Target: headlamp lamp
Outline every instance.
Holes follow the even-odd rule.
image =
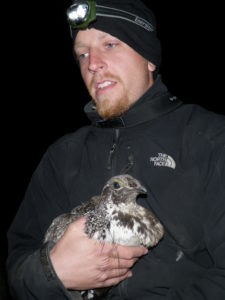
[[[89,24],[95,20],[98,16],[125,20],[133,23],[143,28],[148,31],[154,31],[154,26],[148,21],[136,15],[123,10],[104,6],[100,5],[96,5],[96,0],[76,0],[67,10],[67,18],[69,23],[72,30],[83,29],[87,28]]]
[[[78,1],[72,5],[67,9],[67,15],[68,21],[72,29],[84,29],[92,22],[96,19],[96,3],[97,2],[89,0],[91,1]]]

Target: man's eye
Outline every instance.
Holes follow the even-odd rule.
[[[81,60],[81,61],[88,57],[88,53],[84,53],[80,54],[77,56],[79,61]]]
[[[114,48],[116,47],[116,43],[107,43],[106,47],[107,45],[107,48],[111,48],[109,49]]]

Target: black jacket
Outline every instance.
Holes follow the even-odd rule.
[[[45,270],[45,263],[50,257],[40,254],[44,233],[54,217],[64,212],[68,212],[75,206],[99,193],[107,179],[119,173],[129,173],[140,180],[149,192],[147,198],[139,198],[138,202],[154,211],[165,227],[165,235],[162,241],[136,264],[133,269],[133,277],[123,282],[111,290],[110,299],[149,300],[215,300],[225,300],[225,117],[207,111],[197,105],[183,104],[169,93],[158,77],[152,88],[121,118],[105,122],[99,119],[94,109],[88,103],[86,110],[93,124],[61,138],[48,148],[32,177],[24,199],[8,233],[9,249],[7,267],[10,289],[16,299],[79,299],[79,294],[75,292],[73,296],[63,286],[52,269]]]

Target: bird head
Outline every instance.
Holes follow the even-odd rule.
[[[102,198],[112,202],[117,205],[122,203],[127,204],[131,202],[135,202],[136,200],[137,195],[142,194],[146,194],[147,192],[146,188],[136,179],[130,175],[126,174],[121,174],[123,175],[118,175],[111,178],[108,181],[104,187],[102,193]]]

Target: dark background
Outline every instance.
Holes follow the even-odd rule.
[[[72,45],[64,12],[71,1],[55,0],[47,1],[13,1],[7,4],[2,11],[4,22],[2,38],[2,80],[2,123],[2,171],[3,185],[1,205],[2,219],[0,238],[1,252],[1,270],[3,270],[7,250],[6,239],[6,231],[14,216],[22,199],[30,178],[47,147],[59,137],[88,123],[83,111],[83,106],[88,100],[88,95],[80,78],[78,70],[72,54]],[[162,78],[171,91],[185,102],[197,103],[218,113],[225,114],[224,101],[222,97],[223,81],[223,67],[222,42],[224,35],[221,15],[223,11],[222,6],[216,3],[196,6],[194,1],[180,1],[180,5],[173,1],[145,1],[154,11],[158,21],[158,34],[161,40],[163,49],[161,70]],[[8,299],[3,279],[1,275],[0,290],[0,300]]]

